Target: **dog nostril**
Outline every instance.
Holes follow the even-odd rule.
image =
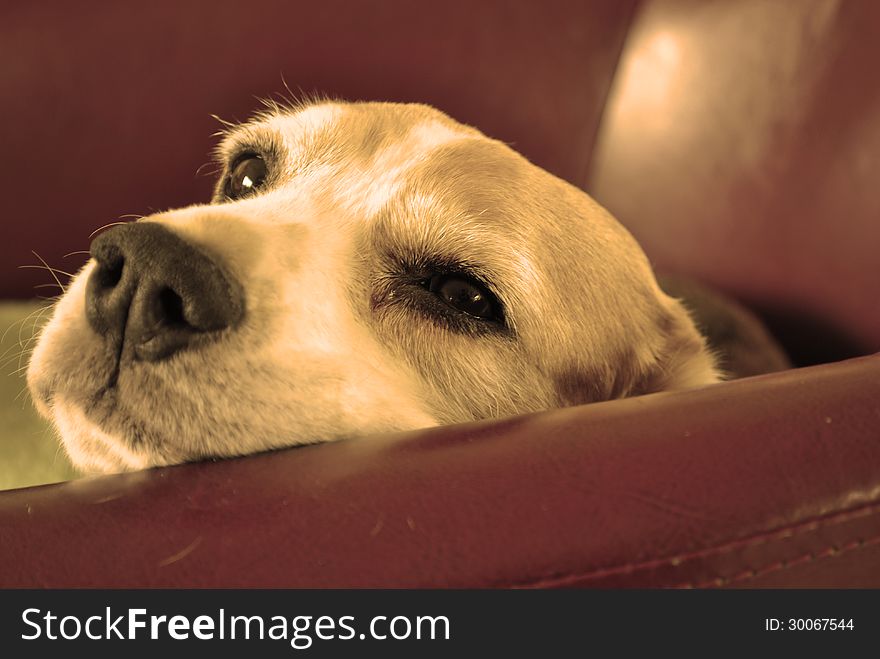
[[[161,322],[166,325],[179,326],[188,324],[184,316],[183,299],[173,289],[165,287],[158,295],[158,300]]]
[[[163,227],[153,222],[138,222],[112,228],[93,240],[90,251],[97,264],[88,280],[86,295],[86,314],[88,322],[97,333],[111,340],[122,352],[127,349],[134,358],[145,361],[159,361],[188,346],[200,335],[213,333],[234,326],[242,318],[244,297],[238,283],[210,256]]]
[[[97,277],[100,288],[112,288],[116,286],[122,278],[125,260],[121,255],[116,255],[104,261],[99,261]]]

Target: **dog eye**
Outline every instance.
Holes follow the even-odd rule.
[[[446,274],[442,275],[435,275],[426,281],[427,289],[432,292],[447,304],[457,310],[479,319],[501,321],[500,306],[495,296],[479,283],[465,276],[453,274]]]
[[[225,186],[225,194],[228,199],[235,200],[246,196],[252,193],[263,184],[267,176],[268,170],[264,159],[258,154],[249,153],[238,158],[233,165]]]

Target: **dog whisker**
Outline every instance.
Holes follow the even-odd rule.
[[[4,367],[16,360],[18,361],[18,367],[21,368],[22,364],[26,357],[29,357],[32,352],[32,346],[36,341],[39,334],[36,330],[36,323],[38,320],[31,326],[31,335],[26,339],[22,339],[22,334],[23,328],[19,329],[18,344],[19,352],[8,359],[3,365]]]
[[[27,370],[28,366],[29,365],[24,365],[9,373],[11,374],[8,375],[12,376],[16,376],[23,372]]]
[[[23,412],[28,406],[27,404],[28,396],[27,397],[28,389],[26,384],[13,399],[14,402],[21,401],[21,408]]]
[[[210,117],[221,124],[226,129],[234,129],[237,125],[236,123],[222,119],[222,118],[215,114],[211,114]]]
[[[0,354],[0,360],[6,360],[4,361],[0,361],[0,369],[11,363],[20,357],[20,353],[18,352],[7,357],[8,353],[13,350],[20,348],[20,347],[16,345],[12,345],[5,350],[1,356]]]
[[[286,98],[282,93],[282,98],[284,98],[288,106],[292,108],[295,106],[296,102],[297,95],[292,91],[285,78],[283,72],[280,72],[280,76],[284,87],[288,94]],[[298,87],[301,97],[303,94],[302,89]]]
[[[38,269],[45,270],[51,273],[58,273],[72,278],[73,274],[60,269],[49,266],[47,265],[27,264],[18,266],[18,268],[23,269]]]
[[[95,235],[104,230],[114,226],[124,225],[130,223],[123,221],[113,221],[115,222],[108,223],[100,227],[89,234],[89,239],[92,239]],[[140,219],[145,216],[132,215],[128,217],[132,217],[136,219]],[[127,216],[119,216],[121,217],[125,217]]]
[[[215,176],[221,172],[223,168],[217,168],[218,163],[214,162],[208,162],[203,164],[196,170],[195,175],[198,176]],[[203,170],[208,167],[214,167],[214,169],[205,173]]]
[[[61,282],[57,275],[59,273],[68,277],[69,278],[74,276],[72,274],[56,268],[52,268],[38,253],[32,250],[32,253],[41,261],[42,265],[23,265],[18,267],[24,269],[30,268],[35,269],[45,269],[50,273],[57,284],[62,293],[65,292],[66,288]]]
[[[0,338],[0,346],[4,343],[7,336],[11,330],[17,326],[19,327],[19,345],[21,342],[21,330],[29,319],[35,318],[35,323],[39,321],[40,316],[50,309],[52,305],[44,305],[31,312],[25,317],[8,326]],[[8,348],[0,357],[0,358],[8,352]]]
[[[9,372],[8,375],[16,375],[19,370],[21,370],[22,366],[23,357],[30,354],[31,350],[29,349],[25,349],[8,357],[0,366],[0,368],[5,368],[17,360],[19,360],[15,371]]]

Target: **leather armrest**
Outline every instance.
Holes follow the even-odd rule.
[[[339,442],[213,463],[202,463],[0,493],[0,582],[3,586],[198,587],[320,587],[795,586],[880,587],[880,359],[880,355],[679,392],[653,395],[502,420]]]

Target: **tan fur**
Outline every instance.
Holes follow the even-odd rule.
[[[115,471],[419,427],[495,417],[709,383],[718,378],[712,358],[683,307],[659,289],[644,254],[628,232],[586,194],[533,165],[506,146],[424,105],[319,103],[265,114],[229,133],[218,151],[224,167],[243,147],[267,154],[271,172],[259,195],[225,204],[219,183],[215,202],[157,214],[140,221],[161,223],[223,263],[245,290],[245,320],[216,341],[192,348],[159,363],[125,362],[115,388],[105,386],[114,357],[85,321],[84,284],[94,265],[89,262],[58,304],[32,358],[27,378],[39,409],[59,426],[64,444],[76,464],[93,471]],[[432,259],[450,260],[476,269],[505,306],[505,332],[454,331],[414,308],[400,282],[401,264]]]

